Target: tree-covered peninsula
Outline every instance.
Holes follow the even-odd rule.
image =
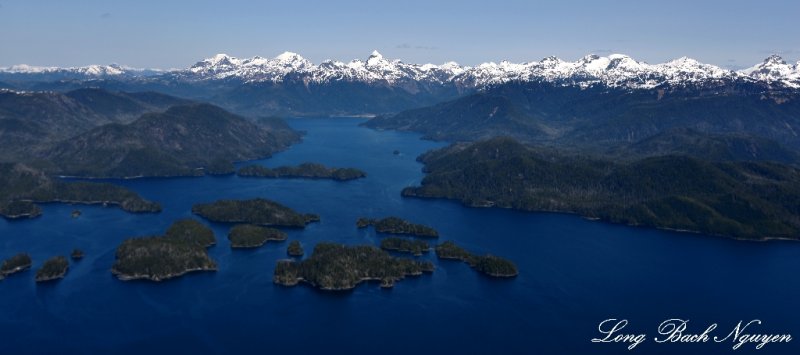
[[[446,241],[436,247],[436,253],[438,258],[443,259],[451,259],[460,260],[465,262],[477,271],[493,277],[513,277],[518,275],[518,270],[515,264],[508,260],[503,258],[491,255],[480,256],[471,253],[462,248],[451,241]]]
[[[712,162],[692,157],[672,155],[617,162],[591,156],[566,154],[527,146],[507,138],[498,138],[470,144],[458,144],[425,154],[419,158],[425,165],[426,176],[419,187],[405,188],[401,194],[408,196],[457,199],[470,206],[493,206],[533,211],[566,212],[617,223],[691,231],[738,238],[760,240],[773,238],[800,239],[800,169],[778,163],[762,162]]]
[[[145,279],[155,281],[160,281],[180,276],[192,271],[215,271],[217,267],[216,263],[208,256],[206,248],[216,243],[211,229],[194,220],[188,219],[175,222],[168,230],[165,236],[138,237],[125,240],[116,250],[116,261],[112,268],[112,273],[122,280]]]
[[[351,246],[329,243],[319,243],[315,247],[310,257],[302,261],[288,260],[280,260],[276,266],[273,279],[275,283],[287,286],[294,286],[300,282],[304,282],[323,290],[341,290],[354,289],[360,282],[373,280],[380,281],[382,287],[392,287],[395,282],[411,275],[420,275],[424,272],[432,272],[434,268],[432,263],[425,261],[415,261],[410,259],[393,257],[386,252],[373,246]]]
[[[244,177],[281,178],[299,178],[322,179],[331,179],[341,181],[351,180],[366,177],[366,173],[360,170],[353,168],[337,168],[329,167],[316,163],[304,163],[297,166],[283,166],[272,169],[259,165],[251,165],[243,167],[239,170],[237,174]]]
[[[19,253],[3,261],[2,265],[0,265],[0,280],[4,279],[5,277],[10,275],[30,268],[32,264],[32,260],[29,254],[23,253]]]
[[[214,222],[235,223],[242,223],[266,226],[303,227],[307,224],[312,222],[319,221],[319,216],[314,214],[305,214],[299,213],[276,202],[264,199],[258,198],[249,200],[221,200],[211,203],[205,203],[197,204],[192,207],[192,212],[202,217]]]
[[[428,243],[424,241],[395,237],[389,237],[381,240],[380,247],[385,250],[404,252],[410,253],[416,256],[420,256],[423,253],[429,251],[430,247]]]
[[[69,267],[69,263],[66,257],[62,256],[56,256],[45,261],[41,268],[37,270],[35,278],[36,282],[45,282],[60,279],[64,277]]]
[[[396,217],[388,217],[380,219],[364,218],[362,217],[357,220],[356,225],[359,228],[365,228],[373,224],[377,232],[395,234],[407,234],[421,237],[438,238],[438,233],[434,228],[424,225],[412,223],[406,220]]]
[[[240,224],[232,227],[228,234],[228,238],[230,242],[231,248],[256,248],[261,246],[270,241],[285,241],[288,235],[284,232],[274,228],[248,224]]]
[[[157,203],[146,200],[134,192],[123,187],[107,183],[83,182],[67,182],[51,178],[41,171],[23,164],[0,163],[0,215],[9,219],[38,217],[42,212],[41,208],[35,203],[59,202],[77,204],[96,204],[117,206],[126,211],[135,213],[154,212],[160,212],[162,207]]]

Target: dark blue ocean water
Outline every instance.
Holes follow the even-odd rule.
[[[400,189],[419,182],[423,175],[415,156],[442,144],[419,140],[415,134],[375,131],[358,127],[359,119],[293,119],[289,124],[307,132],[304,142],[259,163],[274,166],[312,161],[334,166],[356,167],[367,171],[368,178],[354,181],[246,179],[233,176],[217,177],[130,180],[118,182],[163,205],[162,214],[133,215],[114,208],[80,207],[84,214],[76,220],[70,217],[73,205],[46,204],[42,218],[11,222],[0,219],[0,259],[25,250],[33,256],[35,270],[45,258],[82,248],[87,258],[72,264],[66,278],[52,284],[36,285],[31,270],[0,281],[0,354],[49,353],[246,353],[269,354],[285,352],[354,354],[411,353],[510,354],[627,354],[624,344],[591,344],[599,322],[608,318],[628,318],[628,330],[655,336],[659,322],[668,318],[689,318],[690,329],[700,333],[710,323],[720,323],[719,335],[726,335],[739,320],[762,319],[761,332],[800,334],[800,242],[757,243],[593,222],[569,215],[466,208],[455,202],[401,198]],[[256,198],[273,199],[302,212],[318,213],[323,220],[302,230],[287,230],[291,239],[299,240],[309,253],[317,241],[377,245],[382,235],[354,228],[357,217],[395,215],[438,228],[442,240],[453,240],[473,252],[497,254],[515,261],[521,272],[516,279],[499,280],[481,276],[461,262],[437,261],[433,252],[421,258],[433,260],[437,268],[433,274],[402,280],[391,290],[381,290],[377,284],[363,284],[352,292],[326,293],[302,285],[285,289],[270,281],[276,260],[285,258],[286,243],[271,243],[255,250],[231,250],[226,237],[228,226],[211,224],[219,243],[209,251],[220,267],[216,273],[198,273],[161,283],[119,281],[110,274],[116,246],[127,237],[162,233],[176,218],[191,217],[191,204],[225,198]],[[771,344],[756,352],[750,344],[733,353],[731,344],[656,344],[649,340],[632,351],[641,354],[699,353],[797,354],[800,349],[800,339],[787,344]]]

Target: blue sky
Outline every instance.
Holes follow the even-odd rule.
[[[409,0],[384,2],[376,1],[222,1],[0,0],[0,66],[19,64],[66,66],[118,63],[138,67],[176,68],[188,66],[217,52],[242,57],[258,55],[271,57],[286,51],[297,52],[317,63],[328,58],[343,60],[366,57],[376,48],[387,57],[417,63],[440,63],[451,60],[467,65],[506,59],[518,62],[536,60],[552,55],[572,61],[586,54],[626,53],[639,60],[656,63],[686,55],[702,61],[728,67],[745,67],[759,62],[773,52],[793,61],[800,59],[800,1],[682,1],[501,1],[425,1]]]

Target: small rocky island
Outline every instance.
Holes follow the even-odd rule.
[[[386,252],[373,246],[349,246],[331,243],[319,243],[315,247],[310,257],[302,261],[288,260],[282,260],[277,263],[274,274],[273,281],[277,284],[288,286],[294,286],[300,282],[304,282],[323,290],[347,290],[355,288],[358,284],[364,281],[376,280],[381,282],[381,287],[392,287],[395,282],[411,275],[415,276],[427,272],[432,272],[434,268],[433,263],[426,261],[415,261],[410,259],[393,257]]]
[[[494,277],[513,277],[518,275],[518,270],[515,264],[508,260],[503,258],[491,255],[480,256],[472,254],[451,241],[446,241],[436,247],[436,253],[438,258],[443,259],[452,259],[464,261],[474,269],[487,275]]]
[[[390,217],[379,219],[364,218],[362,217],[357,220],[356,224],[358,228],[364,228],[371,225],[374,225],[377,232],[395,234],[407,234],[421,237],[436,238],[439,236],[438,232],[433,228],[425,225],[415,224],[397,217]]]
[[[41,268],[37,270],[35,278],[36,282],[45,282],[60,279],[64,277],[69,267],[69,263],[66,257],[62,256],[56,256],[45,261]]]
[[[290,256],[295,257],[299,257],[304,255],[304,250],[301,245],[299,241],[293,240],[295,241],[290,242],[287,248],[287,254]]]
[[[259,198],[248,200],[221,200],[211,203],[196,204],[192,208],[192,212],[213,222],[242,223],[266,226],[305,227],[305,225],[312,222],[319,221],[319,216],[314,214],[302,214],[278,203],[264,199]]]
[[[428,243],[424,241],[394,237],[390,237],[381,240],[380,247],[385,250],[404,252],[410,253],[416,256],[422,255],[422,253],[430,250]]]
[[[74,249],[71,253],[70,255],[73,260],[79,260],[83,258],[85,256],[83,251],[79,249]]]
[[[228,238],[231,244],[231,248],[256,248],[261,246],[270,241],[285,241],[287,237],[286,233],[274,228],[248,224],[239,224],[241,225],[236,225],[229,230]]]
[[[24,253],[20,253],[15,255],[8,259],[4,260],[0,268],[0,280],[4,279],[5,277],[10,275],[30,268],[32,264],[32,259],[28,254]]]
[[[304,163],[297,166],[283,166],[272,169],[259,165],[252,165],[241,168],[238,172],[238,176],[247,177],[278,178],[300,178],[323,179],[331,179],[339,181],[346,181],[366,177],[366,173],[360,170],[353,168],[335,168],[329,167],[316,163]]]
[[[215,271],[217,267],[216,263],[209,257],[206,248],[216,242],[213,232],[210,228],[195,220],[185,219],[173,223],[164,236],[141,237],[125,240],[116,250],[116,261],[112,268],[112,273],[122,280],[128,280],[143,279],[155,281],[160,281],[180,276],[192,271]]]

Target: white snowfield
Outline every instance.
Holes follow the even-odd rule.
[[[0,68],[0,72],[21,74],[54,73],[74,73],[91,77],[136,76],[146,73],[159,73],[189,81],[222,80],[232,79],[247,82],[283,82],[289,80],[318,83],[341,81],[399,85],[411,83],[422,84],[452,84],[467,88],[478,88],[512,81],[535,82],[547,82],[585,87],[597,84],[632,89],[645,89],[667,84],[680,86],[739,80],[764,83],[791,88],[800,88],[800,62],[791,65],[775,54],[753,67],[738,71],[724,69],[714,65],[701,63],[691,58],[683,57],[665,63],[653,64],[638,61],[626,55],[614,54],[607,56],[588,55],[574,62],[565,61],[555,57],[548,57],[538,61],[522,63],[513,63],[506,61],[485,63],[472,67],[450,62],[441,65],[427,64],[410,64],[397,60],[386,59],[376,50],[364,61],[356,59],[347,63],[339,61],[327,60],[319,64],[315,64],[296,53],[285,52],[273,58],[255,57],[247,59],[241,59],[224,54],[219,54],[198,62],[187,69],[163,71],[155,69],[138,69],[113,65],[106,66],[94,65],[83,67],[66,68],[17,65],[7,68]]]

